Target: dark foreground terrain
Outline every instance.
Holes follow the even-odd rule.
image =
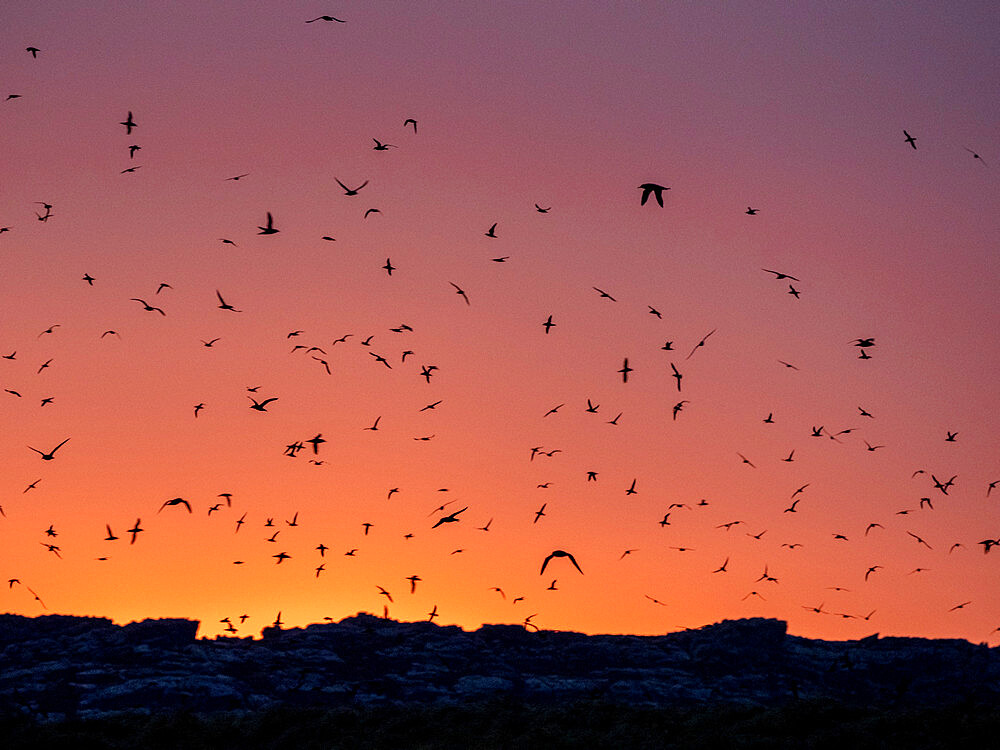
[[[305,750],[343,748],[474,748],[478,749],[621,748],[640,750],[647,748],[769,748],[851,750],[870,748],[925,748],[994,747],[1000,726],[999,707],[964,704],[916,709],[868,708],[797,701],[775,708],[722,706],[679,708],[643,708],[592,702],[549,705],[531,705],[506,699],[462,706],[388,706],[373,708],[308,709],[273,709],[257,712],[195,714],[188,712],[129,713],[99,719],[40,722],[25,718],[0,721],[0,737],[5,748],[91,748],[156,750],[162,748],[245,750],[249,748]]]
[[[196,639],[197,621],[152,619],[119,627],[105,618],[0,616],[0,745],[4,747],[199,748],[453,747],[457,748],[660,747],[863,747],[952,748],[971,742],[994,747],[1000,728],[1000,650],[963,641],[868,637],[857,641],[831,642],[788,636],[784,622],[761,619],[731,621],[663,636],[592,636],[494,624],[472,632],[426,623],[404,623],[362,615],[300,629],[265,629],[263,639]]]

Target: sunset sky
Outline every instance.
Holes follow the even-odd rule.
[[[256,634],[279,613],[288,627],[368,612],[444,624],[521,623],[587,632],[655,634],[742,616],[780,617],[795,635],[846,640],[878,633],[1000,641],[1000,549],[984,556],[981,541],[1000,538],[1000,443],[1000,77],[1000,13],[995,2],[830,3],[490,2],[329,3],[10,3],[0,30],[0,228],[0,403],[0,571],[0,609],[15,613],[196,618],[207,636],[247,613],[238,635]],[[664,185],[664,206],[640,202],[642,183]],[[288,456],[285,448],[320,434],[326,443]],[[571,552],[584,574],[562,557],[540,566],[553,549]],[[258,234],[270,211],[277,234]]]

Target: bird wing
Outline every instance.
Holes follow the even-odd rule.
[[[540,575],[544,574],[544,572],[549,562],[553,558],[554,554],[549,554],[544,560],[540,571]]]
[[[577,563],[573,555],[566,552],[566,555],[570,561],[579,572],[583,575],[583,571]]]

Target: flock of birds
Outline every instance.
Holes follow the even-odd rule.
[[[374,363],[390,370],[413,365],[419,355],[408,349],[390,358],[372,349],[372,336],[361,338],[348,333],[327,343],[299,344],[305,330],[293,330],[285,334],[294,354],[304,354],[330,375],[333,347],[363,345]],[[133,520],[120,538],[107,522],[103,541],[109,544],[141,544],[145,518],[171,512],[196,516],[196,509],[187,497],[169,497]],[[684,389],[685,363],[706,347],[718,329],[713,329],[679,352],[685,356],[667,361],[678,398],[669,409],[675,422],[690,402]],[[257,521],[266,530],[265,553],[256,553],[281,565],[295,557],[280,546],[281,535],[302,526],[297,511],[280,525],[273,516]],[[925,481],[926,492],[916,509],[902,509],[895,514],[902,518],[911,513],[933,511],[935,497],[946,497],[959,480],[958,476],[941,477],[918,468],[911,479]],[[538,575],[584,575],[587,557],[564,549],[553,549],[537,562]],[[319,433],[309,438],[298,439],[282,447],[282,454],[293,459],[304,453],[310,465],[319,467],[327,464],[323,447],[329,440]],[[471,505],[453,508],[454,500],[437,505],[428,515],[427,527],[419,533],[441,533],[441,528],[469,522],[466,515]],[[672,188],[652,181],[639,184],[638,204],[654,210],[667,208],[666,193]],[[168,306],[158,301],[174,288],[164,281],[149,298],[132,297],[129,301],[138,304],[138,312],[166,318]],[[25,446],[43,462],[57,461],[74,448],[69,435],[53,445],[39,444]],[[247,408],[264,414],[282,397],[259,393],[260,385],[246,388]],[[51,523],[41,531],[41,551],[61,559],[66,551],[59,545],[57,523]],[[239,499],[229,492],[222,492],[207,506],[207,516],[239,511]],[[326,571],[330,547],[320,541],[310,552],[314,561],[307,573],[318,580]],[[780,582],[766,564],[760,575],[748,583],[750,587],[743,599],[765,599],[758,589]],[[816,605],[802,603],[802,608],[811,612],[867,621],[874,616],[876,609],[863,614],[827,609],[824,602]],[[787,285],[787,295],[800,299],[799,278],[786,272],[763,267],[760,271]],[[824,425],[814,425],[808,436],[840,442],[848,439],[855,428],[833,430]],[[264,211],[256,233],[264,238],[278,234],[284,229],[271,211]],[[876,338],[862,335],[845,344],[856,348],[858,360],[872,359]],[[0,371],[4,394],[12,399],[23,399],[26,388],[12,382],[12,370]],[[694,508],[688,503],[671,503],[655,523],[662,529],[675,522],[671,517]],[[806,482],[793,491],[782,514],[797,514],[811,484]],[[129,109],[119,124],[131,141],[133,133],[142,133],[142,121]],[[39,593],[15,574],[8,579],[8,588],[22,587],[44,610],[49,608]],[[536,445],[525,451],[526,463],[552,457],[563,451]],[[251,616],[246,614],[221,618],[224,632],[235,635]],[[383,614],[389,616],[389,606],[397,603],[389,587],[372,583],[374,595],[384,601]],[[34,210],[35,221],[46,224],[56,216],[57,206],[39,200],[40,210]],[[242,313],[219,288],[215,290],[216,309],[233,314]],[[335,178],[345,197],[358,197],[369,183],[368,179],[350,186]],[[554,313],[537,322],[542,335],[554,335],[559,323]],[[412,373],[430,384],[439,368],[432,364],[420,364]],[[447,282],[464,307],[474,304],[466,290],[456,282]],[[231,534],[248,534],[242,528],[250,522],[247,510],[232,521]],[[398,582],[413,596],[422,578],[415,573]],[[616,374],[625,386],[634,370],[625,356]],[[859,573],[862,584],[877,576],[884,566],[875,563]],[[407,137],[417,137],[418,120],[409,116],[401,121]],[[973,542],[985,553],[1000,544],[1000,538],[987,537]],[[1,356],[9,363],[20,362],[19,347],[12,344]],[[595,285],[590,291],[609,303],[617,303],[617,297]],[[363,544],[374,524],[366,521],[358,525],[359,544]],[[710,571],[715,576],[729,573],[729,555]],[[886,525],[873,520],[863,531],[864,536],[886,530]],[[534,513],[531,524],[543,523],[548,505],[545,501]],[[921,536],[903,528],[915,544],[932,550],[932,545]],[[59,335],[60,324],[54,324],[36,335],[38,339]],[[374,138],[372,149],[380,152],[400,147]],[[537,611],[520,620],[525,628],[536,630]],[[988,481],[982,489],[987,498],[1000,486],[1000,479]],[[732,520],[717,526],[721,533],[745,524],[743,520]],[[497,221],[482,233],[492,240],[500,240]],[[917,150],[917,139],[904,129],[902,143]],[[210,406],[202,401],[191,406],[195,420]],[[626,496],[638,494],[638,476],[623,489]],[[25,485],[22,495],[37,490],[45,475]],[[143,147],[136,143],[125,142],[130,161]],[[80,282],[94,288],[101,280],[85,272]],[[757,465],[740,452],[733,459],[753,470]],[[304,21],[346,23],[337,17],[324,15]],[[539,416],[544,419],[558,414],[567,404],[561,403]],[[484,587],[507,601],[507,593],[501,585]],[[858,406],[858,419],[876,419],[871,410]],[[390,278],[397,269],[388,256],[382,269]],[[960,433],[950,430],[941,437],[944,442],[956,443]],[[219,180],[238,182],[252,176],[248,172],[226,177]],[[443,403],[444,396],[425,405],[420,411],[432,411]],[[887,447],[864,440],[865,450],[872,453]],[[426,614],[431,622],[441,615],[436,602]],[[598,414],[599,405],[587,399],[585,413]],[[475,529],[488,535],[493,523],[493,517]],[[221,338],[200,339],[204,348],[214,348]],[[970,545],[957,540],[947,550],[946,555]],[[584,482],[598,482],[598,471],[587,470]],[[763,425],[775,424],[774,411],[760,417]],[[50,357],[31,374],[38,376],[53,363]],[[363,430],[377,432],[380,428],[381,415]],[[548,214],[554,206],[533,204],[538,214]],[[949,611],[960,610],[972,605],[972,601],[956,602]],[[666,352],[675,352],[675,342],[667,340],[660,349]],[[135,174],[142,165],[133,165],[121,170],[121,174]],[[617,559],[622,561],[639,551],[626,548]],[[623,416],[620,411],[605,423],[615,427]],[[360,552],[359,546],[343,550],[342,555],[352,557]],[[413,332],[406,323],[390,330],[397,333]],[[1,225],[0,233],[17,232],[17,225]],[[644,597],[654,604],[663,606],[667,603],[647,593]],[[100,336],[122,338],[117,330],[107,329]],[[795,364],[779,359],[778,364],[793,371],[799,369]],[[29,45],[26,52],[37,59],[42,50]],[[428,442],[437,435],[415,435],[412,440]],[[385,495],[389,501],[403,488],[391,487]],[[661,311],[648,305],[648,314],[662,320]],[[496,264],[510,261],[508,254],[490,258]],[[557,578],[553,578],[544,591],[558,591]],[[749,205],[744,213],[752,218],[761,210]],[[745,535],[759,542],[767,530]],[[795,459],[795,449],[781,460],[791,464]],[[780,545],[792,551],[802,544],[787,542]],[[973,159],[987,165],[979,154],[967,148]],[[53,396],[41,398],[42,407],[53,404]],[[848,542],[848,536],[835,532],[833,539]],[[236,246],[235,240],[219,237],[220,243]],[[281,611],[272,625],[283,626]],[[230,562],[240,567],[248,562],[239,558]],[[368,208],[363,218],[380,211],[376,208]],[[687,546],[673,546],[677,552],[691,551]],[[524,601],[524,596],[511,597],[514,605]],[[8,102],[22,97],[13,92],[7,96]],[[18,562],[6,560],[3,565],[14,568]],[[708,505],[710,501],[702,499],[694,507]],[[547,489],[548,483],[537,484],[538,489]],[[107,562],[112,553],[97,559]],[[0,517],[8,514],[0,504]],[[405,534],[405,539],[413,538],[415,531]],[[924,572],[921,567],[910,572]]]

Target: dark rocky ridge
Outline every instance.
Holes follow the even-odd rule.
[[[571,632],[530,632],[517,625],[486,625],[473,632],[427,622],[403,623],[361,614],[336,623],[289,630],[265,629],[263,639],[196,639],[198,622],[183,619],[149,620],[118,626],[104,618],[0,615],[0,716],[49,719],[98,718],[126,711],[184,711],[207,712],[293,708],[465,703],[506,698],[536,704],[589,700],[632,706],[671,707],[714,705],[779,706],[798,700],[869,706],[938,706],[963,702],[996,704],[1000,693],[1000,650],[963,641],[871,636],[858,641],[832,642],[789,636],[784,622],[767,618],[725,621],[699,629],[658,636],[585,635]]]

